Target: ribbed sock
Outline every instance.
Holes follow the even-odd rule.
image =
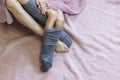
[[[55,48],[55,46],[58,41],[59,40],[62,29],[57,30],[55,29],[45,29],[44,32],[44,39],[42,48],[41,53],[41,62],[42,60],[41,70],[44,72],[48,71],[50,67],[51,68],[52,67],[53,55]]]
[[[43,15],[39,9],[38,8],[36,4],[35,0],[28,0],[30,1],[26,4],[22,5],[25,10],[26,11],[39,23],[41,23],[41,25],[45,26],[46,20],[47,20],[47,16]],[[61,41],[69,47],[70,47],[72,43],[71,38],[66,32],[62,31],[61,33],[60,40]]]
[[[68,49],[72,44],[72,42],[71,38],[66,32],[62,31],[60,35],[60,36],[59,40],[63,42],[63,43],[67,45]]]

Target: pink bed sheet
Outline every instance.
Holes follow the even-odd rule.
[[[70,34],[73,40],[73,42],[72,47],[71,47],[69,52],[65,54],[56,54],[55,52],[53,63],[53,67],[46,73],[42,73],[39,69],[40,64],[39,61],[39,54],[41,46],[41,38],[40,38],[19,24],[15,23],[11,25],[4,24],[0,24],[0,80],[120,80],[120,27],[120,1],[118,0],[88,0],[87,3],[86,7],[81,14],[75,16],[71,16],[65,15],[66,22],[65,26],[65,30]]]
[[[70,15],[77,14],[78,14],[84,9],[86,2],[86,0],[48,0],[48,5],[53,9],[60,9],[64,12]],[[7,9],[5,5],[6,5],[5,2],[7,0],[0,0],[0,23],[3,23],[7,22],[8,24],[12,24],[13,22],[13,17],[12,16]]]

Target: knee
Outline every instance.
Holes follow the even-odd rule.
[[[11,11],[11,13],[16,13],[17,15],[21,15],[23,10],[22,9],[21,4],[16,0],[6,0],[6,6],[9,11]]]
[[[63,24],[64,22],[64,16],[62,11],[61,10],[57,10],[57,14],[58,14],[56,21],[56,24],[59,25]]]
[[[59,16],[56,21],[56,25],[63,25],[64,23],[64,17],[60,16]]]
[[[18,6],[20,5],[23,4],[27,3],[29,0],[6,0],[6,7],[9,9],[14,9]],[[19,5],[18,5],[18,4],[19,4]]]
[[[16,0],[6,0],[6,6],[8,9],[13,8],[14,8],[14,1]]]
[[[48,10],[47,13],[48,18],[57,18],[57,13],[53,10]]]

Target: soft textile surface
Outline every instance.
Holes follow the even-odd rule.
[[[86,7],[81,14],[75,16],[71,16],[65,15],[66,20],[65,29],[71,36],[73,40],[73,44],[69,52],[65,54],[56,54],[54,55],[53,66],[47,73],[42,73],[39,69],[40,64],[39,61],[39,55],[41,44],[41,38],[40,38],[19,24],[15,23],[11,25],[4,24],[0,24],[0,80],[120,80],[120,27],[120,1],[118,0],[88,0]]]
[[[72,14],[70,15],[74,14],[78,14],[84,9],[86,2],[86,0],[48,0],[48,5],[53,9],[60,9],[64,12],[68,14]],[[11,24],[13,21],[13,19],[11,15],[6,8],[5,4],[5,0],[0,0],[0,23],[8,22],[6,23]]]
[[[13,21],[13,19],[11,15],[8,11],[5,6],[5,2],[4,4],[5,0],[0,0],[0,23],[8,22],[6,23],[11,24]]]
[[[48,4],[50,8],[51,7],[53,9],[60,9],[64,12],[68,14],[77,14],[81,12],[84,8],[85,6],[86,0],[48,0]]]

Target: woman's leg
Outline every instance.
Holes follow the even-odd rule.
[[[44,39],[42,48],[41,53],[41,54],[40,58],[42,62],[41,61],[41,65],[40,69],[44,72],[48,71],[52,66],[52,63],[54,54],[55,46],[58,41],[60,37],[60,35],[63,29],[54,29],[53,27],[55,23],[57,15],[55,15],[57,13],[51,13],[54,14],[54,15],[52,18],[51,15],[48,15],[48,17],[45,25],[44,34]]]
[[[55,11],[51,9],[50,9],[48,10],[47,11],[47,19],[45,24],[45,28],[46,27],[49,29],[53,29],[57,18],[57,14],[56,11]]]
[[[41,36],[43,36],[43,29],[42,28],[30,15],[25,11],[17,0],[6,0],[6,5],[7,7],[19,22],[25,26],[29,28],[33,31]],[[65,45],[65,44],[60,41],[58,41],[57,46],[58,48],[59,46],[59,50],[63,51],[66,49],[62,47],[67,45]],[[22,4],[24,4],[28,1],[26,0],[25,0],[22,2],[19,0]]]
[[[60,10],[56,10],[57,16],[55,26],[56,29],[62,28],[60,27],[63,26],[64,22],[64,16],[62,11]]]
[[[9,10],[19,22],[30,29],[36,33],[41,36],[43,36],[43,30],[41,26],[40,28],[40,26],[29,14],[25,11],[17,0],[6,0],[6,6]]]
[[[42,62],[41,67],[40,67],[43,72],[45,72],[49,70],[52,66],[53,57],[54,53],[53,55],[55,48],[55,46],[59,39],[61,35],[61,33],[63,30],[62,26],[63,26],[64,21],[64,17],[62,12],[60,10],[56,11],[55,11],[51,9],[50,9],[48,10],[47,11],[47,15],[48,17],[46,21],[44,33],[44,40],[41,52],[41,56],[40,57]],[[67,48],[66,50],[68,49],[67,45],[66,47],[63,48]],[[61,52],[63,51],[59,51],[59,48],[58,47],[58,51]],[[53,13],[54,15],[54,16],[52,15]]]
[[[25,4],[22,4],[22,5],[26,12],[27,11],[37,22],[42,23],[43,26],[45,26],[46,21],[49,25],[50,22],[51,23],[52,20],[51,20],[50,20],[47,22],[47,16],[43,15],[42,14],[38,7],[37,6],[35,0],[29,0],[29,2]],[[58,42],[56,46],[56,52],[67,52],[69,47],[71,46],[72,42],[70,37],[66,32],[62,31],[60,39],[62,41],[58,41]],[[49,17],[50,15],[52,19],[54,18],[52,17],[56,16],[55,13],[55,11],[53,10],[48,10],[50,11],[48,15]],[[53,27],[52,25],[51,27]]]
[[[63,25],[64,24],[64,15],[63,15],[63,12],[61,10],[52,10],[52,9],[47,10],[47,16],[48,16],[48,18],[46,22],[46,25],[48,28],[53,28],[53,25],[55,29],[59,29],[62,28]],[[55,49],[58,53],[67,52],[68,51],[68,47],[70,47],[72,42],[70,36],[68,36],[68,34],[62,31],[61,33],[61,36],[60,39],[63,43],[59,42],[59,44],[58,44],[59,46],[56,46],[56,49]],[[53,24],[50,23],[51,21],[55,21],[55,23]],[[63,46],[60,45],[59,44],[62,44],[65,43],[66,45]],[[61,48],[63,48],[62,50],[63,50],[62,52],[59,47],[61,46]],[[54,14],[54,15],[51,15]],[[65,36],[65,37],[64,37]],[[67,46],[66,46],[67,45]]]
[[[64,16],[62,12],[63,11],[58,10],[48,9],[47,11],[47,15],[48,17],[46,21],[46,24],[45,24],[47,28],[51,29],[52,28],[59,29],[63,27],[64,21]],[[68,47],[59,41],[58,40],[59,45],[58,43],[55,49],[55,51],[59,53],[68,52]],[[67,43],[68,46],[71,45],[71,41],[70,37],[65,33],[63,32],[61,33],[62,35],[60,39],[64,40],[65,41],[62,42]],[[64,35],[67,36],[63,38],[62,36]],[[61,49],[62,47],[62,51]],[[66,38],[67,39],[65,39],[65,38]],[[62,46],[61,47],[61,45],[62,45]]]
[[[44,36],[45,34],[44,39],[44,40],[42,52],[43,56],[42,54],[42,64],[41,68],[43,71],[47,71],[52,65],[53,53],[55,48],[56,42],[57,44],[59,37],[60,39],[60,34],[62,30],[60,29],[57,30],[53,29],[55,30],[45,29],[44,32]],[[32,30],[34,27],[37,27],[32,25],[28,25],[32,23],[32,21],[30,21],[30,23],[25,24],[27,23],[23,20],[21,19],[28,19],[30,18],[26,18],[31,16],[26,16],[28,17],[25,16],[29,14],[23,14],[21,13],[25,13],[25,12],[21,6],[19,5],[15,5],[20,3],[16,2],[18,1],[16,0],[11,1],[13,0],[7,0],[6,3],[6,4],[8,8],[13,14],[18,21],[22,23],[26,26]],[[18,10],[19,16],[16,15],[18,15],[17,12]],[[43,29],[39,26],[38,24],[39,28]],[[30,19],[33,20],[31,17]],[[54,20],[53,23],[51,24],[54,24]],[[43,37],[43,32],[42,35]],[[23,4],[25,4],[24,2]],[[47,26],[46,28],[48,28]],[[35,31],[34,29],[33,31]],[[22,9],[19,9],[20,8]]]
[[[55,27],[53,28],[58,29],[61,28],[63,25],[64,24],[64,15],[63,15],[63,12],[61,10],[56,10],[56,13],[57,13],[57,18],[56,18]],[[56,46],[56,49],[55,49],[58,53],[62,53],[62,52],[68,52],[68,47],[65,45],[62,47],[64,51],[62,51],[59,49],[59,46]],[[65,43],[67,43],[67,42],[65,42],[67,40],[68,41],[70,42],[70,39],[69,36],[66,36],[67,37],[66,40],[64,40]],[[63,34],[64,32],[60,33]],[[62,38],[62,36],[61,37]],[[64,39],[65,39],[65,38]],[[60,44],[60,43],[59,43]],[[62,44],[62,43],[61,44]]]

